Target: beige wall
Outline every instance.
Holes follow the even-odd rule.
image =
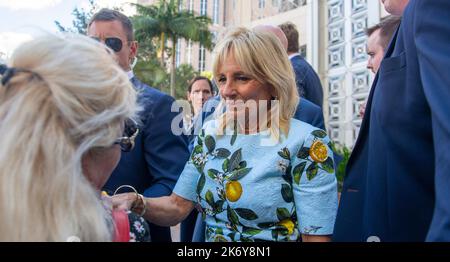
[[[264,24],[277,26],[288,21],[293,23],[296,25],[299,32],[299,42],[300,46],[303,45],[307,45],[310,40],[311,34],[310,30],[309,21],[310,16],[308,13],[308,8],[306,6],[296,9],[283,13],[257,20],[252,21],[244,25],[248,27],[255,27],[253,26]]]

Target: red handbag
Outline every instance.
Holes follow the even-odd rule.
[[[129,242],[130,240],[130,227],[128,215],[125,211],[121,210],[114,210],[113,212],[112,210],[112,215],[114,223],[115,232],[114,233],[114,238],[113,242]]]

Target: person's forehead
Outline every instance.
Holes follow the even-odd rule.
[[[367,41],[367,45],[369,49],[373,49],[379,47],[381,48],[380,41],[380,37],[381,29],[378,29],[369,36]]]
[[[209,89],[209,83],[204,79],[200,79],[202,80],[198,80],[192,85],[193,89],[201,89],[205,88]]]
[[[237,71],[241,72],[242,70],[241,66],[239,64],[236,60],[233,54],[231,52],[225,57],[224,58],[219,67],[219,71],[223,71],[225,70],[231,72],[237,72]]]
[[[114,20],[110,21],[94,21],[88,29],[88,34],[91,36],[112,37],[118,37],[116,36],[122,37],[126,37],[126,35],[125,31],[121,22],[117,20]]]

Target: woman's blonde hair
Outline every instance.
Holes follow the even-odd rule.
[[[217,82],[222,65],[229,56],[233,56],[236,62],[246,74],[248,74],[262,84],[273,88],[274,95],[279,105],[270,109],[271,115],[279,115],[279,126],[273,123],[269,124],[271,136],[278,141],[280,138],[280,132],[287,136],[289,132],[290,124],[290,119],[293,117],[299,102],[299,96],[296,86],[294,73],[286,51],[273,33],[259,30],[253,30],[245,28],[234,28],[227,33],[224,38],[216,47],[214,54],[213,72]],[[219,129],[224,130],[225,126],[233,126],[233,124],[226,122],[233,118],[227,118],[225,113],[219,117],[222,123]],[[224,102],[222,98],[220,109],[224,107]]]
[[[45,35],[23,45],[16,50],[10,61],[9,66],[18,70],[0,90],[0,170],[0,241],[66,241],[71,236],[77,237],[82,241],[111,241],[113,237],[113,229],[109,212],[102,204],[98,191],[83,174],[82,159],[85,154],[112,146],[121,133],[123,122],[126,118],[134,116],[136,112],[136,94],[126,75],[115,61],[112,53],[101,44],[85,36],[68,35],[64,36]]]

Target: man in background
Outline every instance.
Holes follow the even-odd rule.
[[[360,133],[349,161],[333,236],[334,241],[379,241],[392,242],[450,241],[450,115],[450,75],[447,71],[450,67],[450,0],[382,0],[386,10],[393,15],[402,15],[402,21],[387,50],[372,87]]]
[[[368,37],[367,44],[367,53],[369,57],[367,67],[370,70],[375,74],[377,73],[386,50],[396,30],[400,24],[401,18],[402,17],[390,15],[380,20],[381,22],[367,29],[366,33]],[[366,104],[365,102],[360,108],[360,116],[363,117],[365,112]]]
[[[367,42],[367,53],[369,57],[367,68],[371,70],[375,74],[377,73],[386,50],[396,30],[400,24],[401,17],[397,16],[390,15],[381,19],[380,23],[377,24],[367,29],[366,33],[368,37]]]
[[[131,185],[141,194],[147,197],[158,197],[170,195],[189,157],[188,142],[185,136],[175,136],[171,129],[171,122],[178,114],[171,111],[173,98],[139,81],[134,75],[131,65],[136,58],[138,45],[133,36],[133,27],[130,19],[118,11],[107,9],[102,9],[92,17],[88,27],[88,36],[95,38],[110,47],[115,53],[119,64],[128,75],[130,80],[138,92],[138,102],[143,108],[140,117],[141,122],[139,134],[135,140],[136,146],[130,153],[122,153],[121,160],[103,190],[113,192],[122,185]],[[171,242],[170,228],[157,226],[149,223],[152,242]]]
[[[321,108],[323,107],[323,91],[321,83],[319,78],[317,74],[312,67],[299,53],[299,34],[297,29],[295,25],[291,22],[287,22],[279,26],[284,33],[288,41],[287,51],[295,72],[297,86],[300,96],[307,99]]]

